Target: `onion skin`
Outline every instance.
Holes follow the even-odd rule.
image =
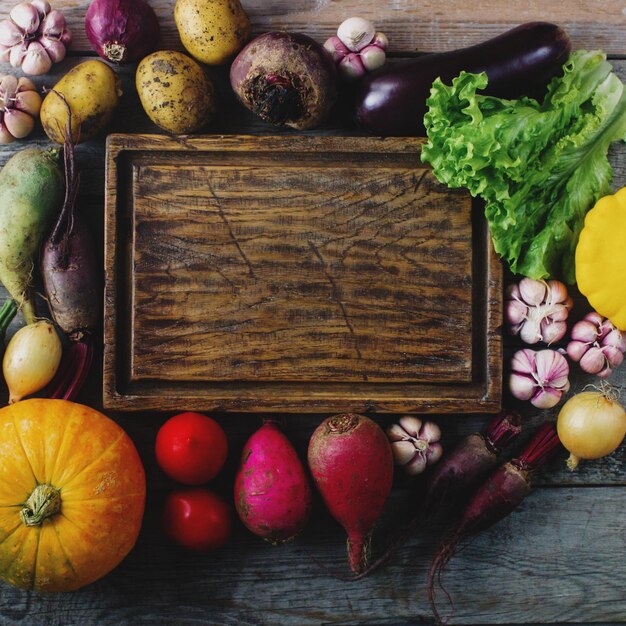
[[[269,123],[305,130],[319,126],[328,116],[337,98],[337,75],[335,65],[329,52],[308,36],[299,33],[271,32],[258,37],[246,45],[233,62],[230,72],[231,86],[244,106]]]
[[[427,109],[426,102],[433,82],[438,76],[447,84],[463,70],[474,73],[486,71],[489,81],[485,94],[506,98],[513,98],[544,90],[550,79],[561,71],[571,49],[571,44],[566,33],[558,25],[542,22],[534,22],[519,26],[497,37],[472,47],[443,53],[425,55],[409,61],[388,66],[367,76],[361,81],[355,102],[354,115],[357,125],[371,133],[383,136],[424,135],[423,119]]]
[[[157,16],[151,6],[144,0],[94,0],[89,7],[85,19],[85,29],[87,37],[95,50],[103,59],[120,64],[141,59],[153,51],[158,43],[160,35],[160,29]]]
[[[581,459],[590,460],[601,458],[611,453],[618,448],[626,436],[626,410],[610,396],[611,392],[595,391],[580,392],[568,400],[561,409],[557,422],[557,432],[564,447],[571,453],[567,463],[569,469],[574,470]]]

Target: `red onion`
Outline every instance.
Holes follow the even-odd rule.
[[[85,20],[85,28],[88,39],[98,54],[104,59],[117,63],[122,63],[138,60],[146,56],[155,49],[159,39],[160,31],[158,20],[154,11],[145,0],[94,0],[88,9]]]

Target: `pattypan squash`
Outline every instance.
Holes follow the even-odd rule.
[[[587,213],[576,250],[575,258],[576,278],[580,292],[585,295],[593,308],[600,314],[606,317],[620,330],[626,330],[626,186],[614,194],[601,198],[591,210]]]

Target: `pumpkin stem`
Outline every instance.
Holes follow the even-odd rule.
[[[20,512],[20,517],[23,523],[28,527],[41,525],[45,519],[53,516],[58,513],[61,507],[61,501],[60,490],[48,484],[39,484],[33,491],[26,502],[24,507]]]

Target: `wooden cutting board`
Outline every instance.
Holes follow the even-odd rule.
[[[481,210],[472,211],[471,199],[464,191],[451,191],[440,185],[420,160],[421,139],[387,138],[205,136],[191,138],[139,135],[114,135],[108,138],[106,189],[106,292],[104,402],[107,409],[144,410],[469,412],[498,410],[501,391],[501,269],[491,247]]]

